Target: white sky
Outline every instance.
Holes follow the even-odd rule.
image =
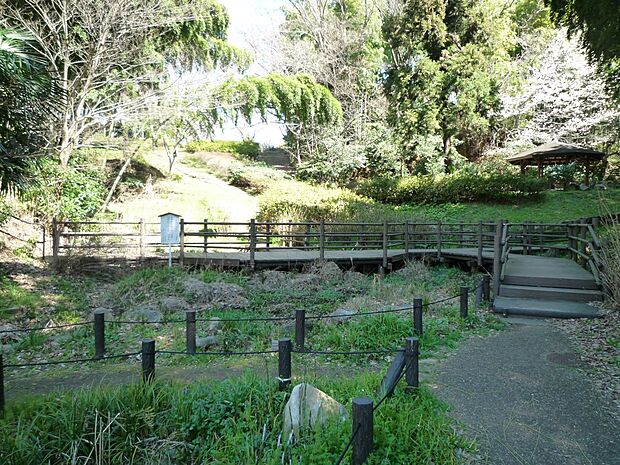
[[[230,16],[229,42],[238,47],[251,50],[249,40],[257,40],[261,36],[268,36],[275,32],[284,18],[280,8],[286,4],[286,0],[219,0],[225,6]],[[215,139],[239,140],[248,137],[262,144],[276,146],[282,144],[282,128],[276,123],[263,124],[257,121],[251,127],[240,121],[238,128],[231,124],[226,126],[223,131],[216,132]],[[249,69],[249,73],[257,74],[262,72],[259,66],[254,66]]]

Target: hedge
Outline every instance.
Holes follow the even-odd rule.
[[[546,181],[535,177],[506,174],[485,175],[455,174],[441,177],[425,176],[417,176],[397,178],[390,178],[382,177],[364,181],[358,185],[357,192],[361,195],[381,202],[399,205],[406,204],[430,204],[478,202],[489,202],[504,203],[518,201],[539,199],[546,187]]]
[[[199,140],[190,142],[186,145],[185,150],[190,153],[201,152],[220,152],[237,154],[246,156],[250,158],[255,159],[261,152],[260,146],[258,143],[251,141],[209,141]]]

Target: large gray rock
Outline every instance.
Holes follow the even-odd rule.
[[[347,413],[343,406],[333,398],[311,385],[306,383],[302,383],[295,386],[292,391],[291,395],[284,409],[283,416],[283,431],[282,438],[283,442],[288,442],[291,432],[298,439],[301,434],[324,424],[330,420],[339,421],[344,421],[347,417]]]
[[[174,296],[170,296],[162,299],[159,304],[161,310],[165,312],[183,312],[190,309],[189,304],[182,298]]]
[[[188,278],[183,283],[185,291],[194,301],[216,307],[223,308],[248,308],[249,302],[246,297],[244,289],[235,284],[221,283],[205,283],[195,278]]]
[[[126,318],[130,320],[143,321],[154,323],[160,322],[162,319],[162,314],[161,312],[148,307],[139,307],[128,311],[125,315]]]
[[[214,317],[210,319],[210,320],[208,328],[208,334],[212,336],[219,332],[222,326],[222,322],[220,318],[218,317]]]

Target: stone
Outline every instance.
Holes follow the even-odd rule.
[[[214,317],[210,319],[210,320],[208,328],[208,334],[212,336],[219,332],[222,326],[222,322],[220,318],[218,317]]]
[[[359,312],[355,309],[351,308],[342,307],[329,314],[329,318],[325,320],[328,323],[340,323],[348,321],[356,314]]]
[[[219,346],[220,344],[219,340],[216,336],[210,335],[211,336],[201,337],[197,337],[196,340],[196,347],[201,349],[205,349],[205,350],[210,348]]]
[[[143,321],[154,323],[160,322],[162,319],[162,312],[146,307],[139,307],[128,311],[125,315],[126,318],[130,320]]]
[[[162,299],[159,304],[160,309],[165,312],[183,312],[189,310],[190,308],[189,304],[182,298],[174,296],[170,296]]]
[[[288,442],[291,432],[297,439],[303,433],[322,425],[331,420],[336,421],[345,421],[348,416],[344,407],[334,399],[310,384],[302,383],[295,386],[292,391],[289,399],[285,406],[283,414],[283,423],[282,442]]]
[[[248,308],[249,302],[245,294],[245,290],[236,284],[222,283],[205,283],[195,278],[189,278],[184,281],[184,288],[187,294],[194,300],[203,304],[208,304],[209,306],[221,308]]]

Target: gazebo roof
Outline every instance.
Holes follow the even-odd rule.
[[[555,164],[566,163],[577,160],[600,160],[606,157],[605,153],[582,147],[558,142],[551,142],[525,151],[507,158],[507,161],[513,164]]]

